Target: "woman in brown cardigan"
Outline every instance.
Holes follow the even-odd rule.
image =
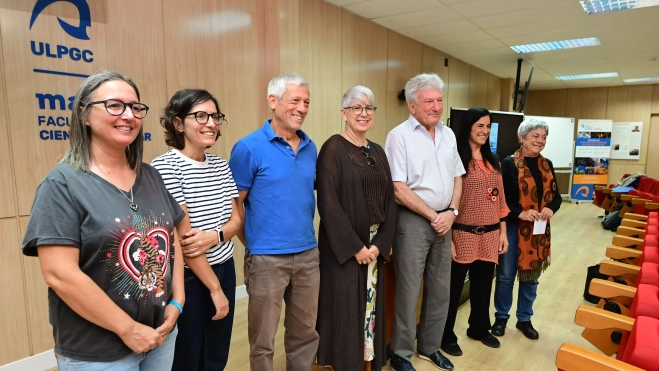
[[[375,110],[373,92],[364,86],[356,86],[344,93],[341,112],[346,125],[343,132],[328,139],[320,150],[317,166],[317,180],[318,208],[321,219],[319,237],[320,263],[320,288],[317,327],[320,338],[317,360],[319,365],[330,366],[337,371],[352,371],[362,369],[365,362],[371,362],[372,370],[380,370],[386,363],[384,324],[384,279],[382,274],[384,262],[388,259],[395,230],[395,201],[391,176],[386,156],[381,146],[366,139],[366,133],[372,128]]]

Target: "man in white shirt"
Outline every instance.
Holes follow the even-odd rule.
[[[411,362],[416,338],[418,356],[442,370],[453,370],[453,365],[439,350],[448,310],[450,291],[451,249],[452,239],[451,226],[457,215],[462,191],[462,176],[465,171],[457,151],[455,134],[439,120],[443,111],[442,91],[443,81],[435,74],[420,74],[409,80],[405,87],[406,97],[410,114],[408,119],[393,129],[387,136],[385,149],[390,165],[399,211],[398,229],[393,247],[396,278],[396,301],[391,348],[393,354],[390,365],[396,371],[415,371]],[[417,334],[416,305],[422,277],[424,281],[423,301],[420,321]]]

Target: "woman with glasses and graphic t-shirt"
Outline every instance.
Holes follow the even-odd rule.
[[[175,148],[153,160],[152,164],[161,174],[168,190],[188,215],[181,224],[185,232],[180,236],[186,267],[184,274],[187,303],[186,310],[178,319],[179,333],[172,370],[224,370],[227,364],[234,316],[236,277],[233,256],[234,246],[231,239],[239,230],[241,221],[236,209],[237,188],[227,162],[220,157],[204,151],[215,143],[220,134],[220,126],[226,121],[217,101],[208,91],[197,89],[185,89],[175,93],[165,108],[160,121],[165,130],[166,144]]]
[[[341,112],[346,125],[343,132],[328,139],[321,148],[317,164],[317,182],[318,208],[320,216],[319,248],[320,254],[320,286],[317,327],[320,338],[317,359],[318,364],[331,367],[335,370],[358,370],[364,368],[364,362],[372,362],[372,370],[380,370],[386,363],[384,312],[384,278],[381,272],[391,250],[395,228],[396,207],[391,176],[385,152],[379,145],[367,140],[366,133],[372,128],[375,110],[373,92],[364,86],[355,86],[345,93]]]
[[[131,370],[152,371],[169,369],[172,363],[177,332],[176,322],[184,306],[183,260],[174,229],[184,217],[184,212],[167,190],[159,173],[147,164],[142,164],[143,142],[142,119],[147,115],[148,107],[140,102],[139,91],[131,79],[116,72],[102,71],[85,79],[76,93],[71,118],[71,133],[69,147],[60,164],[48,173],[37,189],[22,248],[25,255],[38,256],[45,281],[48,285],[49,315],[53,330],[58,370]]]

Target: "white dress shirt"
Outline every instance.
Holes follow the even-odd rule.
[[[390,131],[385,142],[385,150],[390,166],[393,181],[406,182],[409,188],[419,196],[422,201],[435,211],[443,210],[449,207],[452,197],[454,185],[454,178],[465,174],[465,170],[458,153],[455,135],[451,129],[444,126],[443,122],[439,121],[435,128],[435,137],[434,142],[427,130],[411,114],[408,119]]]

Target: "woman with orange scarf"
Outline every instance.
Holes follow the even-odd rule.
[[[550,264],[550,220],[560,207],[562,200],[556,182],[556,178],[551,161],[543,157],[540,153],[545,147],[548,134],[548,125],[543,121],[535,119],[524,120],[518,129],[518,136],[521,146],[513,155],[503,159],[501,166],[506,202],[510,210],[507,217],[509,249],[507,253],[500,256],[496,272],[496,284],[494,302],[496,310],[492,334],[498,336],[504,335],[512,302],[515,277],[519,280],[516,328],[522,331],[528,339],[538,339],[539,335],[532,325],[531,320],[533,313],[532,306],[537,294],[538,279],[540,275]],[[546,221],[546,227],[543,234],[533,234],[535,221]]]

